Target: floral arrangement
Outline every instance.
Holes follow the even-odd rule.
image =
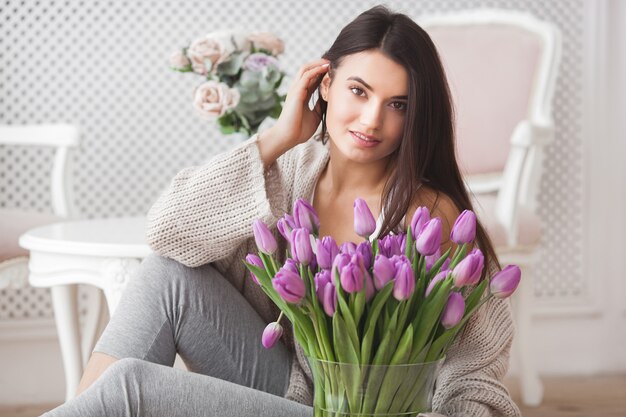
[[[210,33],[203,37],[195,40],[188,46],[174,53],[170,59],[170,68],[180,72],[192,72],[207,79],[194,90],[194,105],[200,115],[208,120],[217,120],[221,132],[225,134],[240,132],[250,135],[256,133],[259,126],[267,117],[277,118],[280,114],[285,97],[277,92],[285,74],[280,68],[278,57],[284,50],[284,43],[272,33],[256,33],[246,34],[223,31]]]
[[[247,255],[245,263],[255,281],[281,310],[279,320],[268,325],[262,334],[262,345],[269,349],[284,333],[280,321],[284,314],[292,323],[295,337],[311,363],[320,359],[326,368],[321,376],[314,373],[316,415],[323,415],[318,410],[337,408],[352,415],[423,411],[413,402],[418,401],[416,391],[423,383],[424,375],[406,372],[400,377],[387,371],[378,378],[366,374],[367,366],[416,364],[440,361],[464,325],[480,306],[492,297],[503,298],[510,296],[518,286],[521,276],[520,267],[509,265],[489,279],[482,279],[485,258],[478,248],[470,249],[476,233],[476,215],[467,209],[456,219],[449,238],[458,245],[452,254],[450,249],[441,255],[442,223],[439,217],[431,218],[427,208],[419,207],[415,212],[406,233],[391,234],[369,242],[377,223],[364,200],[358,198],[354,204],[354,230],[367,240],[357,244],[348,241],[339,247],[331,236],[318,237],[319,219],[314,209],[306,200],[295,201],[293,215],[287,214],[277,222],[277,227],[290,246],[285,263],[279,266],[276,259],[277,243],[267,225],[257,219],[252,225],[259,253]],[[331,363],[355,364],[358,371],[328,372]],[[352,387],[364,383],[367,391],[361,397]]]

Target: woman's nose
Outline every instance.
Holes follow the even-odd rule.
[[[380,128],[382,121],[383,113],[379,104],[373,100],[368,103],[362,109],[360,120],[361,124],[365,127],[374,130]]]

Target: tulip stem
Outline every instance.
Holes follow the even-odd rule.
[[[277,320],[275,321],[280,324],[280,320],[281,320],[284,314],[284,310],[283,312],[282,309]]]

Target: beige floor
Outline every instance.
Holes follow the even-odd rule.
[[[626,374],[593,377],[575,378],[544,378],[545,390],[544,401],[541,406],[534,408],[522,407],[522,413],[524,417],[626,417]],[[37,417],[55,405],[42,407],[32,407],[27,406],[7,408],[0,407],[0,417]],[[506,380],[514,398],[519,402],[519,391],[515,380]]]
[[[520,406],[524,417],[626,417],[626,374],[617,374],[592,377],[570,378],[544,378],[545,396],[541,406],[534,408]],[[515,380],[506,380],[507,384],[510,388],[511,395],[519,402],[519,391]]]

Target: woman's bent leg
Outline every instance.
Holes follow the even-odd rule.
[[[119,358],[136,358],[172,367],[177,351],[190,371],[214,377],[282,396],[286,391],[288,383],[291,357],[285,346],[280,343],[270,350],[264,349],[261,344],[261,336],[265,324],[246,300],[212,265],[190,268],[168,258],[152,255],[145,259],[139,271],[130,281],[111,320],[93,351]]]
[[[142,417],[163,416],[174,417],[193,416],[216,417],[232,416],[245,417],[310,417],[314,414],[311,408],[278,396],[215,378],[136,359],[126,358],[118,361],[109,367],[95,383],[79,396],[43,416],[46,417],[78,417],[95,416]]]

